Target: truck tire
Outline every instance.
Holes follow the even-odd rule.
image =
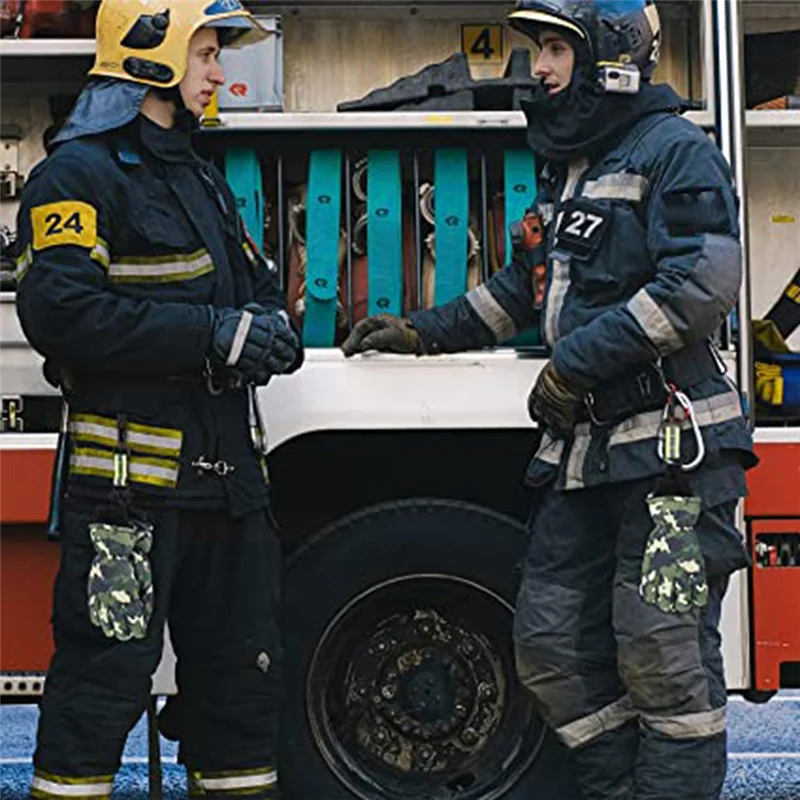
[[[287,566],[284,609],[286,690],[279,759],[282,796],[291,800],[331,800],[358,798],[365,800],[495,800],[571,800],[579,795],[567,778],[563,749],[546,729],[515,677],[511,631],[512,609],[525,542],[525,529],[510,517],[467,503],[436,499],[417,499],[377,505],[335,522],[294,553]]]

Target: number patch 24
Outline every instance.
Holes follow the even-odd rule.
[[[33,250],[41,250],[58,245],[75,245],[91,249],[97,244],[97,216],[96,209],[87,203],[79,201],[60,201],[31,208],[31,222],[33,234]]]
[[[609,211],[587,200],[576,199],[568,202],[565,207],[557,235],[557,246],[571,255],[580,259],[587,259],[599,248],[606,230],[610,216]]]

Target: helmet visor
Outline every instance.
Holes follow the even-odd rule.
[[[232,47],[239,48],[262,41],[272,33],[258,23],[254,18],[241,16],[234,16],[223,18],[213,19],[202,26],[217,29],[221,47]]]
[[[586,40],[586,35],[583,29],[575,23],[557,14],[545,10],[535,9],[518,9],[508,16],[511,27],[532,38],[536,39],[544,28],[564,29],[576,35],[582,40]]]

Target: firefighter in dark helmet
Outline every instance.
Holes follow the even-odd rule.
[[[485,284],[436,309],[411,313],[409,318],[371,317],[359,323],[343,346],[346,355],[376,349],[423,355],[496,345],[539,321],[551,355],[530,392],[529,411],[544,433],[526,476],[534,502],[529,541],[513,627],[519,677],[570,754],[584,798],[711,799],[720,795],[726,768],[725,691],[719,629],[721,603],[731,572],[747,565],[746,553],[735,524],[735,508],[745,492],[744,469],[754,464],[751,437],[736,394],[710,341],[735,304],[742,277],[736,200],[728,165],[705,133],[677,114],[682,103],[670,86],[650,84],[660,45],[659,17],[652,0],[521,0],[510,16],[510,26],[535,40],[540,50],[534,72],[541,82],[525,107],[529,144],[543,162],[535,210],[544,221],[545,288],[541,317],[534,309],[537,258],[518,257]]]
[[[62,499],[61,564],[55,588],[53,626],[56,647],[42,701],[31,793],[39,798],[110,797],[126,736],[145,710],[168,621],[177,660],[178,695],[168,703],[165,728],[179,740],[179,759],[186,767],[191,795],[277,797],[276,745],[282,654],[277,618],[280,574],[279,546],[270,519],[263,435],[254,434],[255,387],[301,366],[302,346],[286,315],[277,278],[243,226],[233,194],[220,173],[192,151],[191,136],[224,75],[217,59],[222,46],[245,46],[269,35],[237,0],[103,0],[97,16],[97,57],[86,88],[24,190],[18,224],[21,246],[18,312],[27,338],[46,359],[46,373],[60,384],[69,408],[67,474]]]

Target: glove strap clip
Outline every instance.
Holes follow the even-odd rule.
[[[213,396],[217,396],[222,394],[224,390],[224,387],[217,386],[214,379],[214,373],[212,365],[209,359],[205,358],[204,370],[203,372],[206,382],[206,386],[209,393]]]
[[[127,487],[129,474],[129,446],[127,442],[127,424],[125,415],[119,415],[117,418],[117,446],[113,454],[113,485],[115,489],[123,489]]]
[[[213,472],[221,477],[225,477],[235,471],[235,466],[221,459],[212,462],[207,456],[201,454],[198,458],[191,462],[191,466],[196,468],[200,472]]]

